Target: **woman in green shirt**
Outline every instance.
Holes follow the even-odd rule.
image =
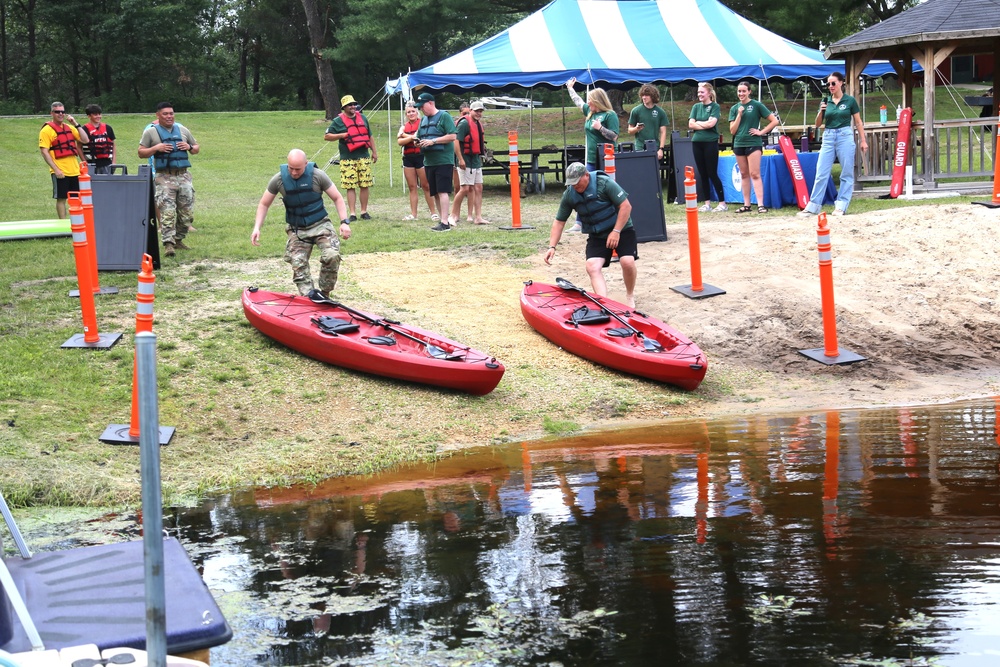
[[[751,181],[758,204],[757,213],[764,213],[768,211],[763,202],[763,186],[760,171],[760,165],[763,149],[763,137],[768,135],[778,123],[778,118],[759,101],[751,99],[751,87],[748,81],[741,81],[736,88],[739,102],[731,108],[729,119],[730,130],[733,136],[734,153],[741,177],[741,187],[744,203],[736,212],[741,213],[752,211],[750,192]],[[760,129],[760,124],[763,120],[768,123],[764,129]]]
[[[825,125],[823,138],[817,164],[816,175],[809,202],[799,216],[810,217],[818,214],[821,210],[834,160],[839,159],[841,166],[840,186],[832,215],[845,215],[853,194],[856,149],[852,121],[860,136],[860,147],[865,153],[868,148],[859,106],[855,98],[844,93],[844,74],[835,71],[827,79],[830,97],[824,97],[816,118],[816,126]]]
[[[600,88],[593,88],[588,92],[586,104],[573,88],[576,79],[572,78],[565,84],[575,105],[581,110],[585,117],[584,125],[586,144],[586,164],[588,171],[596,171],[599,163],[598,156],[599,145],[607,143],[616,144],[620,128],[618,116],[613,110],[609,99],[605,91]]]
[[[720,136],[718,124],[721,119],[721,108],[716,102],[716,96],[713,85],[704,81],[698,84],[697,94],[699,101],[692,109],[689,120],[689,129],[693,130],[692,143],[695,163],[700,177],[698,184],[699,195],[698,199],[706,203],[698,211],[707,212],[712,211],[721,212],[727,210],[723,186],[718,174],[719,140]],[[718,201],[718,206],[713,209],[711,202]],[[717,197],[712,196],[713,186]]]

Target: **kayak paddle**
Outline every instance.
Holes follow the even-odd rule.
[[[601,301],[583,289],[575,286],[564,278],[557,277],[556,282],[557,286],[568,291],[577,291],[586,298],[599,306],[601,310],[617,320],[635,336],[641,340],[646,351],[655,352],[663,351],[663,347],[658,341],[648,338],[640,331],[632,326],[623,318],[603,305]]]

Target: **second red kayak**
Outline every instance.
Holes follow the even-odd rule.
[[[428,331],[398,323],[333,302],[317,303],[304,296],[272,292],[251,287],[243,291],[242,302],[247,320],[262,333],[290,348],[317,360],[346,368],[397,379],[459,390],[478,395],[488,394],[497,386],[504,373],[504,366],[493,357]]]
[[[707,358],[695,343],[665,323],[607,298],[588,293],[567,283],[571,289],[564,286],[533,282],[527,282],[522,292],[520,303],[523,316],[534,329],[557,345],[577,355],[613,369],[691,390],[696,389],[707,373]]]

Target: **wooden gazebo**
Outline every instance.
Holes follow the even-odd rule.
[[[912,106],[914,81],[912,62],[916,60],[923,69],[924,115],[924,138],[933,155],[935,143],[934,119],[935,101],[935,69],[949,56],[993,52],[995,80],[997,65],[1000,61],[1000,0],[928,0],[897,15],[828,46],[824,52],[827,58],[844,58],[847,81],[855,85],[863,69],[873,60],[888,60],[899,75],[903,91],[903,107]],[[992,116],[1000,114],[1000,97],[994,94]]]

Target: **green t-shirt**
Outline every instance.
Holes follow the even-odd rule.
[[[593,120],[599,120],[602,125],[617,134],[620,128],[619,121],[617,115],[614,111],[607,111],[605,112],[595,112],[590,117],[585,119],[586,153],[586,160],[588,164],[596,165],[599,164],[597,157],[598,155],[598,146],[607,143],[612,143],[602,135],[600,131],[591,128]],[[583,113],[585,117],[590,113],[589,105],[584,104],[583,109]]]
[[[761,120],[772,115],[772,112],[757,100],[751,100],[745,106],[741,122],[733,136],[734,140],[734,147],[744,147],[763,146],[763,137],[749,134],[750,129],[755,128],[760,129]],[[730,111],[729,122],[735,120],[738,114],[738,110],[741,105],[738,103],[733,105]]]
[[[422,149],[425,166],[434,166],[455,165],[454,143],[447,144],[439,144],[430,149]],[[424,121],[430,124],[436,124],[440,132],[438,136],[442,136],[457,133],[454,121],[450,114],[439,110],[435,116],[422,118],[417,132],[418,138],[425,137],[428,125]]]
[[[338,141],[341,160],[355,160],[370,157],[369,150],[367,146],[358,149],[354,151],[348,151],[346,141],[342,139]],[[329,134],[339,134],[347,132],[347,128],[342,118],[338,114],[332,121],[326,132]],[[360,116],[371,137],[371,132],[368,120],[361,113],[356,113],[356,116]]]
[[[838,104],[834,104],[832,99],[828,101],[824,116],[824,124],[826,129],[836,129],[850,127],[853,114],[860,113],[860,108],[855,98],[849,95],[844,95]]]
[[[461,143],[470,133],[469,120],[464,118],[457,123],[456,138],[459,143],[459,150],[462,151],[462,147]],[[475,169],[482,168],[482,156],[477,154],[467,154],[463,152],[463,158],[467,169]]]
[[[613,203],[617,210],[629,195],[616,182],[601,172],[590,172],[590,178],[597,178],[597,191],[598,199],[602,199]],[[574,210],[573,201],[575,193],[572,186],[567,186],[564,191],[555,218],[563,222],[567,221]],[[632,220],[630,216],[623,230],[632,227]]]
[[[689,118],[699,122],[703,122],[713,118],[717,119],[716,125],[709,129],[696,130],[691,137],[692,141],[697,142],[718,142],[720,133],[721,111],[719,104],[712,102],[708,104],[698,103],[692,109]]]
[[[646,108],[644,104],[639,104],[631,110],[628,123],[633,126],[644,122],[644,127],[633,136],[637,150],[643,149],[647,140],[654,141],[659,149],[660,128],[669,126],[669,117],[663,109],[655,105],[651,108]]]

